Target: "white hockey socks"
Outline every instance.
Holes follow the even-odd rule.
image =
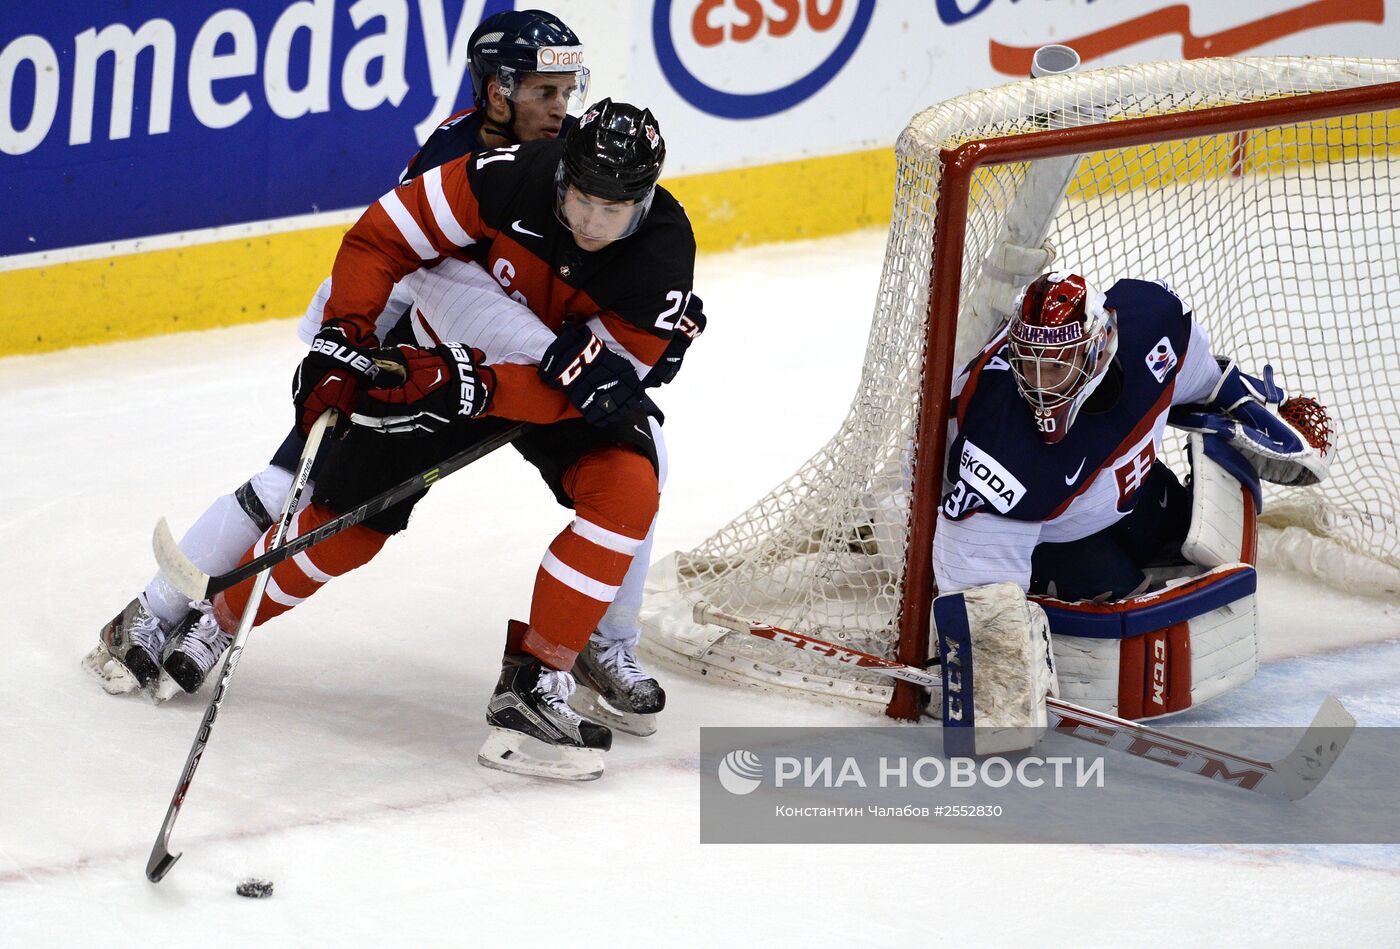
[[[180,549],[202,570],[212,575],[224,574],[238,565],[243,555],[262,534],[265,527],[255,523],[233,492],[217,498],[195,522],[180,540]],[[157,573],[144,590],[148,607],[160,620],[164,628],[170,629],[184,617],[190,608],[190,598],[179,591],[162,575]],[[269,466],[247,482],[267,511],[280,511],[291,486],[292,474],[274,466]],[[312,489],[309,483],[302,498],[309,498]]]

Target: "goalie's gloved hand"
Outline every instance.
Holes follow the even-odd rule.
[[[675,377],[691,344],[704,332],[707,322],[699,297],[692,294],[685,310],[675,328],[675,332],[662,356],[647,374],[644,380],[644,387],[652,388],[670,383]]]
[[[1296,486],[1316,484],[1325,478],[1330,463],[1325,451],[1313,446],[1293,424],[1261,405],[1250,400],[1236,406],[1233,415],[1227,415],[1212,406],[1188,405],[1174,407],[1169,414],[1171,424],[1184,430],[1222,437],[1247,457],[1262,479],[1275,483]]]
[[[371,336],[365,337],[357,327],[347,323],[334,322],[324,325],[314,339],[310,350],[296,370],[293,381],[293,396],[298,427],[307,434],[318,417],[327,409],[334,408],[347,416],[353,411],[357,392],[361,384],[369,384],[376,380],[381,371],[374,358],[378,342]]]
[[[1170,423],[1186,430],[1219,435],[1247,456],[1262,479],[1275,483],[1294,486],[1313,485],[1325,479],[1329,465],[1328,448],[1330,425],[1325,409],[1314,400],[1304,398],[1285,401],[1284,389],[1275,384],[1272,366],[1265,365],[1262,379],[1243,373],[1232,359],[1220,359],[1222,376],[1203,405],[1174,407],[1169,414]]]
[[[496,383],[495,371],[483,364],[484,355],[478,350],[456,342],[428,349],[406,344],[380,351],[379,361],[399,367],[403,381],[395,385],[368,389],[360,401],[359,411],[350,417],[352,422],[391,435],[421,435],[432,434],[479,415],[490,407]]]
[[[551,388],[561,389],[589,424],[605,427],[632,407],[644,389],[631,362],[608,348],[586,325],[580,323],[564,327],[543,355],[538,370],[541,377]]]
[[[1241,371],[1233,359],[1217,358],[1222,370],[1222,376],[1206,400],[1207,405],[1233,416],[1238,409],[1250,404],[1261,406],[1278,405],[1284,401],[1285,395],[1283,389],[1274,383],[1274,371],[1271,365],[1265,365],[1262,379],[1251,376]]]

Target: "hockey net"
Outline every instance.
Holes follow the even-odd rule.
[[[1120,277],[1167,278],[1211,334],[1215,352],[1235,356],[1248,372],[1272,363],[1287,392],[1312,395],[1328,406],[1336,432],[1329,480],[1316,488],[1267,487],[1263,520],[1275,530],[1260,545],[1337,584],[1379,592],[1400,592],[1400,372],[1400,61],[1329,58],[1257,58],[1158,63],[1044,77],[960,96],[917,115],[897,141],[896,198],[860,385],[841,429],[800,470],[699,546],[654,564],[643,614],[644,647],[653,657],[728,681],[802,691],[814,697],[889,703],[892,690],[878,678],[760,640],[696,626],[689,615],[696,601],[858,649],[919,664],[928,654],[929,549],[939,497],[951,374],[999,327],[1017,287],[1051,266],[1033,248],[1053,246],[1056,265],[1083,273],[1103,289]],[[890,713],[909,715],[908,695]]]

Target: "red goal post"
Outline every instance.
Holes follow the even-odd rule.
[[[1317,395],[1340,422],[1339,451],[1324,489],[1270,489],[1265,513],[1288,538],[1377,565],[1379,588],[1400,590],[1400,383],[1390,381],[1400,348],[1400,61],[1281,57],[1146,64],[1046,77],[967,94],[916,115],[898,142],[895,203],[861,382],[842,428],[801,469],[700,545],[654,563],[643,613],[644,649],[653,657],[715,678],[827,700],[853,700],[907,718],[916,710],[913,689],[895,691],[863,674],[692,624],[689,607],[702,600],[720,609],[916,666],[926,660],[933,581],[931,560],[953,374],[1004,319],[1014,290],[1050,264],[1080,270],[1105,288],[1119,277],[1168,278],[1193,305],[1217,349],[1256,369],[1272,360],[1289,392]],[[1346,373],[1329,366],[1328,357],[1350,359]],[[1357,572],[1330,578],[1353,587]],[[1054,246],[1054,258],[1027,249]]]

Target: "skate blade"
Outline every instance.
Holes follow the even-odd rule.
[[[105,691],[113,695],[131,694],[142,690],[139,682],[121,662],[113,657],[103,644],[99,644],[81,660],[82,667],[96,677]]]
[[[656,733],[656,714],[632,713],[619,711],[610,705],[594,691],[581,685],[569,699],[570,705],[577,714],[594,721],[605,724],[614,729],[638,737],[647,737]]]
[[[478,754],[478,762],[485,767],[517,774],[543,777],[557,780],[580,781],[594,780],[602,775],[604,768],[603,753],[595,749],[553,746],[515,731],[496,727],[492,727]],[[540,751],[548,752],[549,757],[541,756]]]
[[[185,694],[182,688],[162,668],[158,677],[147,691],[152,703],[158,705],[165,703],[174,697]]]

